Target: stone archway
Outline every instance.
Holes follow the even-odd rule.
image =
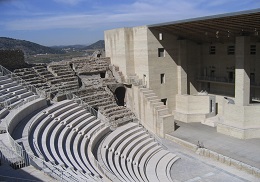
[[[108,85],[108,87],[111,91],[113,93],[118,105],[120,106],[124,106],[125,100],[126,89],[122,83],[118,83],[116,84],[112,84]]]
[[[121,86],[119,87],[117,87],[114,94],[115,94],[115,95],[117,99],[117,104],[120,106],[124,106],[125,93],[126,91],[125,87]]]

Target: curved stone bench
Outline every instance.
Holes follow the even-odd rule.
[[[59,155],[63,161],[69,168],[73,168],[74,167],[70,160],[69,159],[67,154],[66,153],[70,147],[69,145],[67,149],[66,143],[66,140],[68,140],[67,136],[68,136],[71,131],[72,133],[72,128],[79,123],[85,120],[91,116],[91,114],[86,112],[84,114],[76,118],[69,123],[64,127],[60,133],[59,137],[58,138],[58,149],[57,153],[59,153]]]
[[[114,164],[115,158],[114,156],[119,154],[115,152],[120,144],[125,140],[134,134],[138,132],[143,130],[143,128],[141,127],[137,127],[130,130],[128,131],[116,138],[116,139],[112,144],[110,148],[108,150],[107,159],[108,160],[103,162],[107,164],[110,168],[113,173],[121,179],[121,181],[125,181],[124,180],[120,175],[116,169],[115,165]]]
[[[19,90],[25,87],[21,86],[22,85],[15,85],[13,86],[8,88],[4,88],[7,90],[5,91],[11,92]]]
[[[81,144],[84,137],[85,135],[85,142],[82,143],[87,144],[86,142],[88,142],[88,139],[85,134],[93,127],[98,124],[100,123],[100,121],[99,119],[95,119],[95,120],[91,122],[86,125],[81,129],[79,130],[77,136],[76,134],[75,140],[74,142],[76,147],[75,147],[72,149],[76,150],[74,149],[76,148],[77,152],[74,152],[75,158],[76,160],[84,171],[90,175],[92,174],[90,170],[91,167],[87,166],[90,164],[86,163],[83,163],[83,160],[81,152],[85,152],[86,151],[81,151]],[[86,159],[85,161],[87,161]]]
[[[10,92],[14,95],[17,95],[22,94],[28,91],[26,90],[28,89],[23,88],[12,92]]]
[[[135,176],[140,180],[138,181],[143,181],[142,177],[139,172],[139,164],[142,157],[149,151],[156,147],[158,148],[162,148],[158,143],[153,141],[153,142],[150,143],[141,148],[135,156],[132,161],[133,168]]]
[[[157,166],[160,160],[168,154],[169,154],[169,151],[163,150],[161,150],[156,153],[148,160],[146,165],[145,168],[146,178],[147,176],[148,181],[160,182],[158,177],[156,169],[157,169]]]
[[[173,163],[179,159],[180,158],[175,155],[176,154],[169,153],[162,158],[161,159],[158,163],[156,167],[156,173],[159,180],[160,181],[168,182],[172,182],[173,181],[170,176],[169,173],[170,175],[170,168],[173,164]]]
[[[42,142],[43,148],[44,153],[48,156],[49,160],[53,162],[55,161],[50,145],[50,137],[54,129],[58,124],[61,120],[60,118],[65,118],[65,117],[70,115],[78,111],[82,110],[82,107],[76,107],[68,111],[63,113],[57,117],[55,118],[50,122],[49,122],[44,130],[41,138]]]
[[[115,166],[115,167],[117,171],[124,180],[124,181],[128,181],[129,180],[124,174],[123,169],[122,171],[120,160],[123,157],[120,157],[122,152],[126,147],[128,145],[136,138],[137,138],[145,134],[146,132],[142,130],[130,136],[126,139],[120,144],[115,152],[114,160]]]
[[[13,82],[14,81],[10,78],[6,77],[2,77],[0,81],[0,85],[2,85]]]
[[[153,142],[155,140],[152,138],[148,138],[140,142],[135,144],[135,145],[132,149],[127,158],[127,162],[126,166],[132,178],[133,179],[138,182],[138,181],[142,181],[142,178],[138,175],[139,174],[135,175],[135,170],[133,168],[133,162],[134,158],[139,151],[146,146]]]
[[[39,145],[43,143],[41,143],[41,138],[39,139],[38,135],[41,135],[43,132],[45,127],[53,120],[54,116],[58,114],[59,113],[65,112],[74,107],[75,106],[73,102],[63,102],[58,104],[53,106],[54,107],[49,108],[44,111],[42,112],[44,112],[46,117],[41,120],[35,120],[39,123],[38,124],[35,129],[33,133],[33,139],[36,146],[40,149],[42,155],[43,153],[44,157],[47,161],[49,160],[48,157],[51,159],[53,158],[45,155],[48,155],[48,153],[44,154],[44,152],[43,148],[48,146],[45,146]],[[56,107],[61,108],[57,110],[56,111]],[[50,111],[55,111],[52,113],[50,113]],[[35,125],[36,125],[36,123],[32,124]],[[47,113],[50,115],[46,115]],[[50,161],[53,162],[55,161]],[[65,108],[64,106],[65,104]],[[68,104],[70,105],[67,105]]]
[[[73,164],[75,169],[83,171],[83,169],[80,165],[78,160],[81,160],[78,158],[77,160],[74,154],[79,152],[77,146],[75,149],[74,143],[76,143],[76,141],[75,140],[79,130],[80,130],[89,123],[96,119],[95,118],[94,116],[91,116],[89,117],[83,121],[79,123],[73,128],[72,129],[68,136],[66,142],[65,140],[66,155],[68,159],[69,157],[70,162]]]
[[[146,176],[146,165],[145,165],[147,161],[151,156],[162,150],[162,147],[161,146],[158,146],[154,147],[145,153],[140,161],[139,166],[139,173],[141,176],[143,180],[143,181],[148,182],[149,182],[149,181]]]
[[[11,88],[19,85],[17,84],[19,83],[12,81],[14,82],[11,82],[0,85],[0,88],[5,89]]]
[[[129,123],[123,126],[118,128],[107,136],[104,140],[101,146],[101,157],[105,164],[108,169],[110,170],[110,168],[107,162],[108,161],[107,156],[108,150],[113,150],[111,149],[110,148],[111,144],[117,139],[117,137],[122,135],[126,132],[133,129],[134,128],[139,126],[135,123]]]
[[[56,160],[56,163],[64,166],[63,162],[59,157],[58,153],[56,152],[57,144],[57,138],[59,135],[61,131],[66,125],[69,122],[73,120],[73,119],[78,117],[84,113],[86,112],[84,110],[80,110],[70,115],[66,118],[62,119],[64,120],[59,120],[59,117],[56,117],[56,118],[59,122],[54,128],[51,134],[50,139],[50,149],[52,153],[53,158],[57,159]]]
[[[89,159],[90,162],[95,171],[101,176],[107,180],[108,180],[106,176],[102,175],[102,172],[100,168],[98,167],[96,162],[97,160],[94,155],[94,149],[96,149],[98,150],[97,144],[107,133],[111,131],[110,126],[106,126],[101,129],[97,131],[97,132],[93,137],[93,133],[91,135],[89,145],[87,147],[87,152]],[[100,127],[104,124],[102,123],[100,123],[100,124],[93,128],[93,132],[94,132]]]
[[[139,143],[149,138],[150,136],[146,133],[138,137],[131,141],[132,142],[128,144],[123,151],[121,155],[121,167],[123,171],[125,176],[127,176],[127,178],[131,181],[135,181],[130,174],[127,168],[127,162],[131,162],[129,158],[128,160],[128,156],[132,149]]]

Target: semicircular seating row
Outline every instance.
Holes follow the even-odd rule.
[[[139,126],[135,123],[129,123],[120,127],[119,127],[105,138],[101,145],[101,156],[102,160],[107,168],[112,173],[120,179],[120,181],[131,181],[139,182],[143,181],[147,182],[150,181],[155,182],[159,181],[163,182],[172,181],[170,174],[170,169],[174,162],[180,159],[176,155],[168,151],[163,149],[143,128]]]
[[[93,134],[102,124],[100,120],[93,116],[81,106],[70,100],[65,100],[54,104],[36,115],[33,119],[29,130],[28,139],[30,147],[28,150],[36,156],[41,158],[46,161],[59,166],[63,169],[67,170],[87,181],[94,181],[99,180],[103,177],[100,171],[95,166],[95,161],[90,159],[89,156],[92,156],[90,148],[91,148],[90,141]]]
[[[100,157],[108,170],[112,176],[116,176],[121,181],[171,181],[170,172],[171,165],[179,158],[177,156],[165,150],[141,127],[134,123],[129,123],[118,128],[112,132],[109,126],[104,127],[96,133],[97,129],[104,123],[97,119],[76,103],[70,100],[65,100],[54,104],[36,115],[32,120],[28,136],[28,140],[30,146],[28,150],[36,156],[69,171],[84,180],[91,181],[101,180],[106,178],[98,167],[96,167],[96,158],[93,154],[100,148]]]
[[[4,76],[0,76],[0,104],[5,107],[9,109],[11,109],[15,107],[17,105],[26,100],[32,98],[30,97],[35,97],[35,95],[33,92],[29,91],[21,85],[19,84],[15,81],[10,78],[6,75]]]

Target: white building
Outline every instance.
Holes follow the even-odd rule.
[[[106,56],[111,57],[111,63],[119,67],[126,82],[133,83],[131,87],[127,88],[127,105],[133,110],[144,125],[161,136],[174,129],[174,120],[185,122],[199,122],[216,127],[218,132],[239,138],[260,138],[260,13],[260,8],[255,10],[212,16],[172,22],[129,28],[123,28],[105,31],[105,40]]]

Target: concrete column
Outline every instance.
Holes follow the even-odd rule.
[[[178,94],[187,94],[187,56],[187,41],[185,40],[179,40],[179,51],[177,71],[178,85]]]
[[[248,59],[249,55],[249,53],[250,37],[242,36],[244,37],[236,37],[235,54],[236,60],[235,79],[235,104],[237,105],[244,106],[249,104],[250,96],[250,60]]]

